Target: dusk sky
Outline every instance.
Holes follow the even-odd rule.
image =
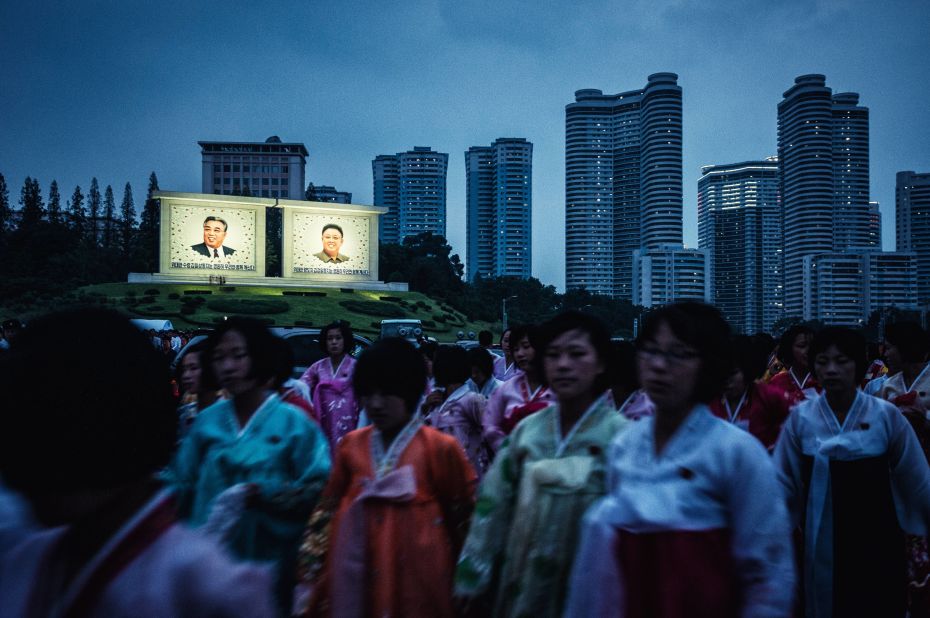
[[[449,154],[447,235],[456,252],[465,260],[465,149],[504,137],[523,137],[533,142],[533,274],[545,283],[564,286],[564,107],[582,87],[613,93],[642,88],[650,72],[677,72],[683,92],[685,244],[697,246],[697,183],[702,165],[737,162],[776,154],[776,105],[798,74],[823,73],[834,92],[854,91],[871,111],[871,199],[882,203],[884,249],[894,249],[894,173],[903,170],[930,172],[930,1],[736,0],[725,2],[662,0],[556,2],[484,0],[384,2],[255,1],[74,1],[0,3],[0,172],[5,176],[14,206],[26,175],[39,178],[45,199],[51,179],[57,179],[64,200],[78,183],[86,193],[93,175],[120,198],[125,181],[132,183],[138,209],[144,198],[149,172],[156,171],[162,190],[200,192],[200,140],[263,141],[272,134],[308,147],[307,180],[352,192],[354,203],[372,202],[371,158],[426,145]]]

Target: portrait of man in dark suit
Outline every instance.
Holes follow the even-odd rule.
[[[210,258],[218,258],[230,257],[235,253],[235,249],[223,245],[228,228],[228,224],[224,219],[214,216],[209,216],[204,220],[203,227],[203,242],[191,246],[192,250],[199,255]]]
[[[343,243],[343,230],[339,225],[332,223],[324,225],[322,232],[322,236],[323,250],[313,255],[322,262],[329,263],[339,264],[350,260],[349,256],[341,254],[340,250]]]

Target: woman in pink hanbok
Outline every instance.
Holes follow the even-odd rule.
[[[351,383],[356,360],[347,353],[354,340],[352,331],[347,322],[339,321],[330,324],[323,328],[320,334],[320,347],[328,355],[310,366],[300,379],[310,387],[313,406],[316,416],[329,443],[331,453],[335,453],[336,448],[344,435],[358,426],[359,408],[354,396]]]
[[[434,362],[434,371],[437,385],[442,388],[442,400],[431,408],[427,416],[426,423],[434,428],[455,438],[463,448],[465,453],[480,479],[490,463],[490,453],[483,437],[482,419],[486,405],[485,397],[471,388],[466,382],[470,373],[470,366],[467,352],[459,346],[443,346],[436,351]]]
[[[533,341],[536,334],[534,328],[529,326],[517,326],[512,329],[510,340],[515,363],[521,371],[519,375],[507,381],[494,392],[489,401],[483,421],[485,439],[492,451],[496,453],[505,439],[519,422],[528,416],[549,406],[555,399],[550,390],[543,384],[533,363],[535,352]]]

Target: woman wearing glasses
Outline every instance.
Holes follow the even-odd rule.
[[[695,302],[665,306],[651,315],[638,342],[637,363],[641,383],[655,407],[655,414],[632,425],[614,439],[609,452],[608,495],[588,511],[583,524],[583,538],[573,571],[567,616],[677,617],[790,616],[794,579],[788,518],[773,466],[764,448],[750,434],[712,415],[703,402],[719,397],[732,366],[727,350],[729,328],[717,310]]]

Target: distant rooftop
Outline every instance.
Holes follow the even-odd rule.
[[[284,143],[278,136],[272,135],[263,142],[242,142],[220,141],[198,141],[203,153],[265,153],[298,154],[306,157],[310,154],[303,143]]]

